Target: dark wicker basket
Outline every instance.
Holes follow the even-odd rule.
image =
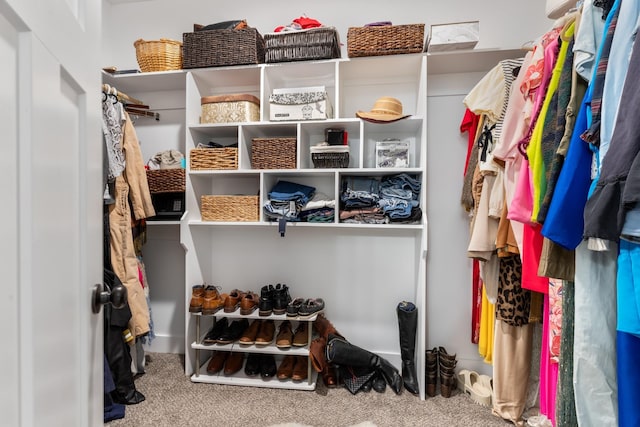
[[[150,193],[154,194],[158,193],[175,192],[185,192],[186,188],[185,179],[185,169],[179,168],[174,169],[169,169],[147,170],[146,175]]]
[[[253,138],[251,150],[251,165],[253,169],[296,169],[296,164],[297,142],[296,138],[284,137],[282,138]]]
[[[239,30],[225,29],[191,32],[193,33],[183,33],[183,69],[264,63],[265,55],[264,38],[255,28],[245,28]]]
[[[349,164],[349,152],[323,152],[321,153],[311,153],[312,163],[313,161],[314,168],[347,168]]]
[[[425,24],[408,24],[410,25],[357,27],[352,27],[348,29],[347,38],[347,51],[349,57],[361,57],[416,53],[422,53],[424,44],[424,30]]]
[[[341,54],[338,34],[334,27],[325,27],[321,28],[316,28],[300,31],[294,31],[279,33],[264,34],[265,48],[265,62],[269,63],[295,61],[340,58]]]

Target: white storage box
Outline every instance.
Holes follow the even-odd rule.
[[[324,86],[316,86],[318,87],[274,89],[269,99],[270,103],[270,121],[276,121],[318,120],[322,120],[333,117],[333,111],[332,106]]]
[[[409,167],[409,153],[410,143],[407,141],[402,141],[395,139],[376,141],[376,168],[404,168]]]
[[[428,37],[427,48],[427,52],[438,52],[465,49],[473,49],[479,41],[479,21],[472,21],[468,22],[463,22],[435,25],[431,25]]]

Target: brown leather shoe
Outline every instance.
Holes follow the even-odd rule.
[[[242,352],[231,352],[227,358],[224,368],[224,375],[232,375],[241,370],[243,363],[245,354]]]
[[[260,329],[262,321],[258,320],[254,320],[248,328],[247,328],[239,339],[239,343],[243,345],[250,345],[254,344],[257,334]]]
[[[292,355],[288,355],[284,357],[284,358],[278,369],[277,374],[277,379],[283,380],[291,378],[296,361],[296,356]]]
[[[229,294],[225,300],[224,305],[224,312],[231,313],[235,311],[239,306],[241,301],[245,294],[246,293],[237,289],[233,289]]]
[[[207,366],[207,373],[211,375],[216,374],[222,370],[229,353],[225,351],[216,351],[213,355],[209,362]]]
[[[202,308],[202,315],[213,315],[218,311],[223,308],[224,302],[223,296],[219,293],[217,288],[214,286],[207,286],[204,291],[204,294]]]
[[[275,325],[273,320],[269,319],[270,320],[264,320],[261,325],[260,329],[256,337],[255,342],[256,345],[266,345],[272,343],[274,339],[275,331]]]
[[[189,312],[196,313],[201,312],[203,304],[204,292],[205,288],[204,285],[194,285],[192,288],[192,294],[189,307]]]
[[[308,322],[299,322],[299,323],[294,335],[292,345],[298,347],[302,347],[308,344]]]
[[[256,293],[252,292],[247,292],[241,300],[240,305],[240,315],[248,315],[254,312],[258,308],[259,304],[259,297]]]
[[[322,378],[324,383],[327,388],[334,388],[338,387],[337,373],[335,367],[327,363],[321,373]]]
[[[308,364],[306,356],[296,356],[296,359],[291,378],[294,381],[302,381],[307,379],[308,369]]]
[[[291,324],[289,320],[284,320],[280,325],[279,331],[276,338],[276,346],[279,348],[288,348],[292,346],[293,333],[291,328]]]

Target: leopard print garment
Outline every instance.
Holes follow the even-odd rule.
[[[521,261],[519,255],[500,257],[499,284],[496,306],[496,318],[512,326],[520,326],[528,324],[531,301],[531,291],[521,288],[522,268]]]

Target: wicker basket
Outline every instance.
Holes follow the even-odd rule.
[[[296,169],[296,150],[297,142],[296,138],[284,137],[279,138],[253,138],[251,150],[251,164],[253,169]]]
[[[312,163],[313,161],[314,168],[347,168],[349,164],[349,152],[324,152],[322,153],[311,153]]]
[[[190,151],[190,166],[191,170],[230,170],[238,168],[238,147],[226,147],[224,148],[195,148]]]
[[[182,43],[171,39],[164,39],[149,41],[139,39],[134,42],[136,50],[136,58],[142,72],[148,72],[178,70],[182,68]]]
[[[352,27],[348,29],[347,38],[347,49],[349,57],[358,57],[418,53],[423,52],[424,40],[424,30],[425,24],[409,24],[410,25],[357,27]]]
[[[259,196],[218,195],[203,195],[201,198],[201,216],[203,221],[245,222],[250,221],[259,221]]]
[[[185,181],[185,169],[179,168],[175,169],[167,169],[147,170],[146,173],[150,193],[155,194],[155,193],[178,192],[185,192],[186,188]]]
[[[265,47],[265,62],[269,63],[295,61],[340,58],[341,54],[340,49],[340,45],[337,31],[332,27],[324,27],[298,31],[294,31],[279,33],[270,33],[264,35]]]
[[[264,39],[255,28],[245,28],[239,30],[225,29],[198,31],[190,33],[183,33],[183,61],[182,65],[184,69],[264,63],[265,54]]]

